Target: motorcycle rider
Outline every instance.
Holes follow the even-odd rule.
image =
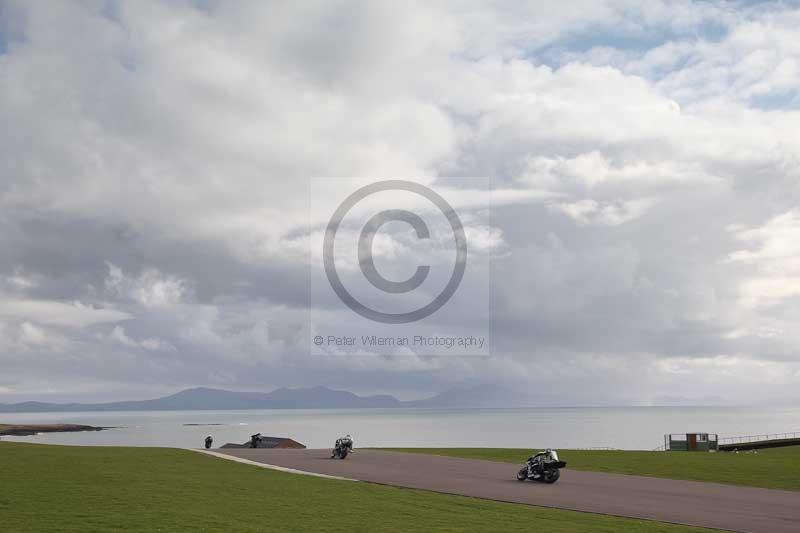
[[[543,463],[547,460],[552,460],[553,456],[553,451],[549,448],[542,452],[540,452],[531,457],[528,462],[529,477],[537,478],[541,476],[544,470]]]
[[[262,437],[260,433],[258,433],[251,436],[251,448],[258,448],[261,442]]]
[[[533,480],[549,484],[555,483],[560,477],[560,469],[566,467],[566,462],[560,460],[557,451],[548,448],[531,456],[517,473],[516,477],[518,481]]]
[[[210,449],[213,443],[213,437],[209,435],[205,439],[205,447],[206,449]]]
[[[341,449],[342,447],[347,446],[350,448],[350,453],[352,453],[353,444],[353,440],[349,433],[345,437],[341,437],[336,439],[334,449],[332,452],[331,458],[334,458],[336,455],[336,451]]]

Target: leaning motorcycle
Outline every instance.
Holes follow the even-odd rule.
[[[530,480],[550,484],[555,483],[560,477],[560,469],[566,467],[566,462],[559,460],[557,451],[548,449],[531,456],[526,463],[517,473],[517,480],[520,481]]]
[[[334,449],[332,452],[332,458],[342,459],[346,458],[348,454],[352,453],[353,449],[353,440],[348,436],[336,440]]]

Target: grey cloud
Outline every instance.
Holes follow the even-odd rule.
[[[796,9],[775,5],[766,10],[721,3],[651,3],[633,10],[627,2],[589,2],[579,9],[565,5],[418,5],[399,10],[372,3],[294,4],[121,2],[110,10],[93,5],[8,2],[0,12],[0,100],[0,162],[0,357],[4,372],[0,399],[28,397],[43,390],[62,390],[67,397],[122,390],[138,396],[179,386],[211,384],[236,388],[323,384],[368,391],[430,392],[461,382],[525,383],[542,361],[559,361],[559,397],[587,402],[642,401],[704,387],[721,398],[771,382],[779,400],[798,379],[794,250],[775,257],[765,251],[799,228],[773,223],[797,206],[800,151],[795,100],[777,98],[796,85]],[[492,308],[495,344],[492,358],[324,357],[308,354],[308,236],[325,224],[325,213],[308,211],[308,179],[322,176],[350,176],[353,185],[373,179],[414,177],[462,191],[481,187],[481,181],[448,176],[488,176],[503,193],[489,222],[467,198],[459,209],[495,246]],[[483,296],[467,292],[449,320],[471,323],[470,308]],[[346,322],[349,314],[330,299],[320,306]],[[731,261],[744,250],[759,257]],[[782,283],[765,285],[778,269]],[[770,297],[752,304],[761,287]],[[749,229],[758,239],[741,240]]]

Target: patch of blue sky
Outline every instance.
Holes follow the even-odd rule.
[[[795,89],[791,90],[777,91],[766,94],[754,96],[749,99],[749,103],[754,107],[766,110],[777,110],[800,109],[800,91]]]
[[[121,19],[121,9],[119,1],[115,0],[106,0],[102,6],[100,10],[102,16],[120,25],[124,25]]]
[[[696,26],[683,28],[676,28],[668,26],[644,26],[632,21],[624,27],[614,26],[594,27],[587,31],[569,35],[546,46],[533,51],[525,56],[540,63],[556,68],[595,49],[607,49],[619,51],[621,55],[642,55],[652,49],[673,41],[690,41],[703,40],[711,42],[721,41],[728,33],[728,27],[720,21],[705,20]]]
[[[189,3],[197,9],[208,13],[212,13],[224,6],[224,1],[220,0],[193,0]]]
[[[0,55],[8,54],[13,48],[22,44],[25,42],[24,34],[8,31],[0,25]]]
[[[128,29],[123,17],[122,8],[118,0],[106,0],[101,9],[100,12],[103,17],[118,27],[123,31],[127,33]],[[112,55],[115,59],[125,70],[132,71],[136,70],[137,65],[136,56],[132,49],[126,47],[122,47],[111,52]]]
[[[17,11],[7,6],[0,4],[0,55],[6,54],[16,45],[25,41],[23,28],[24,28],[22,15]]]
[[[127,49],[115,51],[113,55],[118,64],[122,66],[125,70],[133,72],[137,69],[138,64],[135,52]]]

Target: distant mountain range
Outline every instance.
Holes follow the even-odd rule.
[[[401,401],[390,395],[360,396],[347,391],[335,390],[321,386],[310,388],[281,388],[268,392],[239,392],[202,387],[187,389],[165,397],[150,400],[84,404],[80,403],[59,404],[33,401],[11,404],[0,404],[0,412],[12,413],[27,412],[123,411],[166,410],[216,410],[239,409],[293,409],[310,408],[321,409],[352,408],[446,408],[469,407],[514,407],[535,405],[532,399],[498,386],[483,385],[472,387],[458,387],[426,399],[410,401]]]

